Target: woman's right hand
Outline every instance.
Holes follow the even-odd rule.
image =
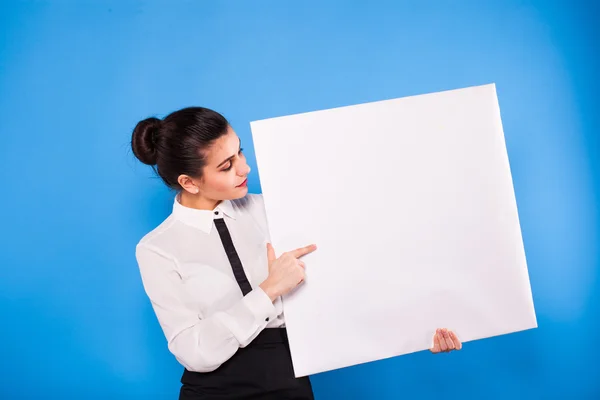
[[[275,251],[271,244],[268,242],[267,247],[269,273],[267,278],[260,286],[270,298],[273,302],[278,297],[287,293],[303,282],[305,275],[305,264],[299,258],[315,251],[316,245],[311,245],[294,250],[283,254],[278,258],[276,258]]]

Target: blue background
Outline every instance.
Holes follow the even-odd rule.
[[[468,343],[460,353],[436,356],[423,352],[326,373],[312,377],[317,399],[531,398],[535,399],[600,398],[599,335],[600,290],[598,197],[599,193],[599,33],[600,8],[597,1],[534,1],[326,1],[280,2],[250,1],[172,2],[86,1],[2,1],[0,8],[0,220],[0,399],[176,399],[181,369],[170,353],[142,287],[133,251],[137,241],[169,214],[173,196],[151,172],[133,158],[128,144],[135,122],[150,115],[162,116],[182,106],[201,105],[223,112],[241,136],[251,165],[250,190],[260,192],[248,122],[269,117],[496,82],[522,225],[539,329]]]

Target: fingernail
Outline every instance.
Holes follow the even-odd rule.
[[[444,338],[448,338],[448,331],[445,329],[443,329],[443,332]]]

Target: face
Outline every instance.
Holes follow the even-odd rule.
[[[248,193],[247,182],[247,176],[250,172],[250,168],[242,151],[240,139],[230,126],[227,133],[215,141],[211,147],[207,150],[206,157],[207,164],[205,165],[201,179],[197,179],[186,176],[181,176],[179,180],[185,190],[193,194],[200,194],[204,199],[217,200],[230,200],[243,197]]]

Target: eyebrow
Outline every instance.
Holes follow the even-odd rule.
[[[229,157],[219,164],[216,168],[220,168],[222,165],[231,160],[236,156],[234,155]],[[241,138],[238,138],[240,143],[239,142],[239,147],[241,150]]]

